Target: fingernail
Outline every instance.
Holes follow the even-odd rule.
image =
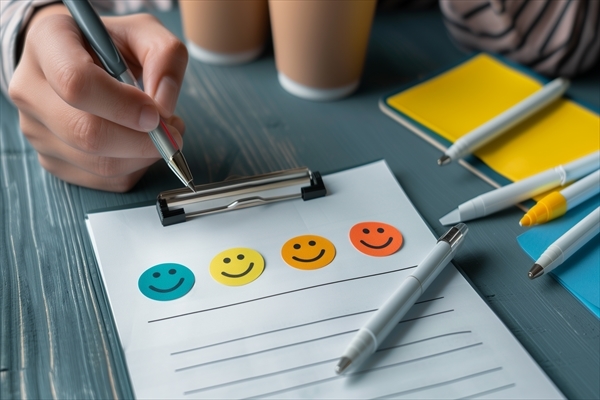
[[[169,77],[163,77],[158,86],[158,87],[154,100],[159,104],[170,114],[173,114],[177,101],[178,89],[177,85],[173,79]]]
[[[140,117],[139,123],[141,130],[145,131],[149,131],[153,130],[158,126],[159,120],[159,115],[155,108],[151,106],[147,105],[143,106]]]

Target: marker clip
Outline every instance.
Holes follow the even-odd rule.
[[[321,176],[319,172],[312,172],[306,167],[287,170],[274,172],[266,174],[195,186],[196,193],[191,192],[188,188],[183,188],[161,192],[158,196],[156,206],[162,225],[167,226],[186,221],[192,218],[220,212],[236,210],[291,199],[300,198],[307,200],[326,196],[326,189]]]

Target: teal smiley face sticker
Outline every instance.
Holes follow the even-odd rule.
[[[140,277],[138,281],[138,286],[143,295],[153,300],[162,301],[168,301],[177,299],[183,296],[189,292],[195,283],[195,277],[192,271],[188,268],[180,264],[172,263],[165,263],[156,265],[146,270]]]

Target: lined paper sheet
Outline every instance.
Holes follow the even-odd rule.
[[[135,393],[138,398],[357,398],[563,398],[559,391],[454,267],[448,266],[375,353],[356,373],[339,377],[334,373],[335,364],[354,334],[437,242],[383,161],[325,176],[328,196],[310,201],[295,200],[204,217],[168,227],[161,226],[155,207],[149,207],[89,214],[87,224],[111,305]],[[208,267],[213,257],[224,250],[239,247],[257,250],[265,259],[265,270],[259,278],[244,286],[233,287],[220,284],[211,277]],[[138,278],[149,268],[160,263],[179,263],[194,272],[196,282],[187,295],[173,301],[153,301],[138,290]],[[299,270],[286,265],[280,254],[281,246],[290,238],[310,234],[328,238],[336,247],[336,258],[326,267],[315,270]],[[405,241],[399,251],[388,257],[373,257],[361,253],[352,246],[347,233],[354,224],[372,220],[392,225],[401,231]]]

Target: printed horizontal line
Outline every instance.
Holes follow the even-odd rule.
[[[290,347],[301,345],[317,341],[356,332],[359,330],[357,329],[337,333],[325,336],[288,344],[254,352],[211,361],[203,363],[175,369],[175,372],[179,372],[188,370],[204,366],[236,359],[253,356],[255,355]]]
[[[399,362],[384,366],[372,368],[355,372],[349,375],[360,375],[374,372],[380,370],[392,368],[397,366],[411,363],[459,351],[467,349],[484,344],[481,342],[476,343],[445,351],[409,360]],[[246,399],[269,397],[291,391],[335,380],[345,378],[341,375],[331,377],[283,389],[267,393],[261,394]]]
[[[389,350],[414,344],[421,343],[427,341],[445,337],[463,334],[468,334],[473,332],[469,330],[467,331],[460,331],[447,333],[430,337],[422,339],[416,340],[415,341],[401,344],[387,347],[378,349],[376,352],[386,351]]]
[[[185,395],[193,394],[205,391],[212,390],[223,387],[231,386],[237,384],[254,380],[261,379],[265,378],[295,371],[324,364],[328,363],[332,363],[340,358],[337,357],[335,358],[321,361],[309,364],[299,366],[266,374],[245,378],[234,381],[192,390],[182,393]]]
[[[479,398],[488,394],[496,393],[516,386],[516,384],[515,383],[511,383],[506,385],[495,388],[477,393],[461,398],[464,399]]]
[[[341,336],[350,333],[358,332],[359,328],[348,330],[349,331],[340,332],[303,341],[291,343],[250,353],[242,354],[226,358],[209,361],[204,363],[196,364],[175,369],[174,372],[180,372],[204,366],[218,363],[251,356],[268,352],[305,344],[337,336]],[[448,310],[441,312],[427,315],[419,317],[418,319],[435,316],[449,312],[454,310]],[[400,347],[407,344],[392,346],[390,348]]]
[[[377,309],[372,309],[370,310],[363,311],[337,316],[318,320],[296,325],[268,331],[242,337],[231,339],[226,341],[218,342],[207,345],[184,350],[179,351],[171,353],[171,355],[177,355],[195,351],[230,343],[243,340],[257,337],[269,334],[312,325],[316,324],[358,315],[373,312]]]
[[[177,351],[169,354],[173,356],[217,346],[247,339],[258,337],[264,335],[275,333],[297,328],[313,325],[324,322],[327,322],[335,320],[367,313],[375,312],[378,309],[371,309],[369,310],[361,311],[318,320],[296,325],[258,333],[255,334],[214,343],[206,345],[183,350]],[[420,301],[415,303],[414,305],[421,304],[443,299],[444,296]],[[434,314],[425,316],[419,317],[420,318],[435,315]],[[444,312],[453,311],[453,310],[444,311]],[[399,323],[405,322],[403,320]]]
[[[328,363],[332,363],[340,358],[338,357],[330,359],[323,360],[287,369],[264,374],[223,383],[211,386],[190,390],[182,393],[185,395],[189,395],[234,385],[245,382],[252,381],[296,371],[303,369],[309,368]],[[473,333],[470,331],[456,331],[421,339],[395,346],[392,346],[377,350],[377,352],[394,350],[403,347],[428,341],[450,336]],[[412,361],[412,360],[401,362],[404,363]],[[371,372],[372,369],[366,370]],[[393,365],[399,365],[399,363]]]
[[[224,305],[180,314],[147,321],[150,323],[160,322],[173,319],[201,313],[230,307],[253,302],[297,292],[299,292],[316,288],[357,280],[394,273],[411,269],[416,268],[416,266],[401,268],[394,270],[377,273],[335,281],[325,283],[277,293],[248,300]]]
[[[411,389],[403,391],[392,393],[379,397],[374,399],[382,399],[404,395],[422,391],[429,389],[448,385],[454,383],[467,380],[473,378],[502,370],[502,367],[497,367],[483,371],[444,381]]]

